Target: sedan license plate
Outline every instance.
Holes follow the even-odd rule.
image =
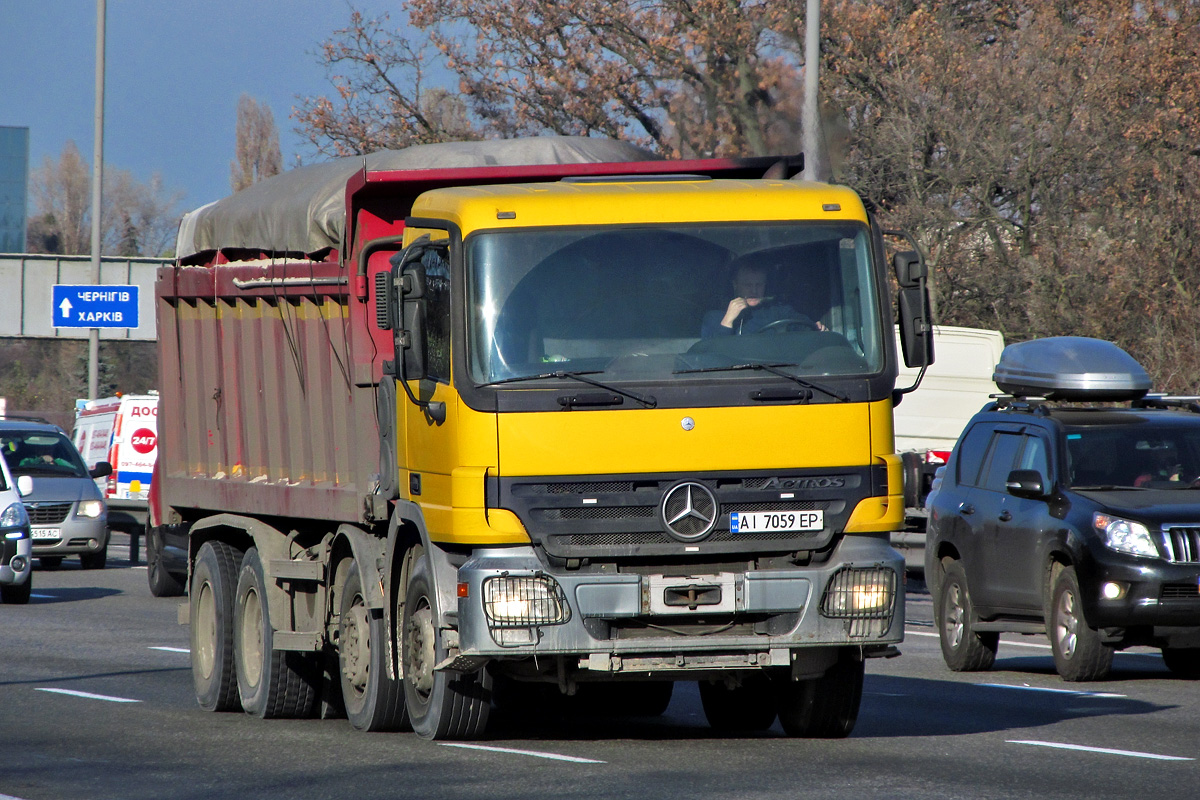
[[[789,510],[785,511],[755,512],[730,512],[730,529],[733,534],[744,533],[789,532],[817,531],[823,529],[823,510]]]
[[[56,540],[61,538],[61,529],[57,528],[45,528],[33,527],[31,531],[31,538],[34,540]]]

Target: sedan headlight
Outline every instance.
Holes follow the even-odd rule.
[[[1141,523],[1101,513],[1094,513],[1093,524],[1106,546],[1114,551],[1147,557],[1162,557],[1147,527]]]
[[[0,515],[0,528],[19,527],[27,527],[29,524],[29,518],[23,503],[17,502],[9,505]]]
[[[88,518],[99,518],[103,512],[105,507],[103,501],[97,500],[88,500],[79,502],[77,516]]]

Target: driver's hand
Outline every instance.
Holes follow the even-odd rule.
[[[738,317],[749,305],[745,297],[737,297],[730,301],[725,314],[721,322],[722,327],[731,328]]]

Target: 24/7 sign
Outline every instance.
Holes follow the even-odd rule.
[[[138,315],[138,285],[59,285],[53,285],[52,301],[53,327],[96,328],[135,328],[139,326]]]

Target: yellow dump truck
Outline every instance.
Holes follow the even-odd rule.
[[[781,726],[793,736],[845,737],[857,720],[865,658],[894,655],[904,629],[903,560],[888,543],[903,518],[902,473],[893,449],[892,407],[897,397],[896,306],[906,362],[919,367],[932,359],[922,261],[911,251],[885,256],[885,234],[849,188],[791,180],[798,159],[658,160],[635,148],[608,140],[547,138],[424,146],[285,174],[189,215],[181,230],[178,264],[160,271],[157,294],[162,380],[160,447],[149,552],[182,554],[187,561],[193,673],[200,706],[263,716],[345,715],[357,730],[412,729],[427,739],[473,738],[483,734],[493,702],[539,709],[552,695],[597,697],[615,713],[661,714],[677,681],[697,681],[708,721],[726,731]],[[900,292],[893,306],[889,265]]]

